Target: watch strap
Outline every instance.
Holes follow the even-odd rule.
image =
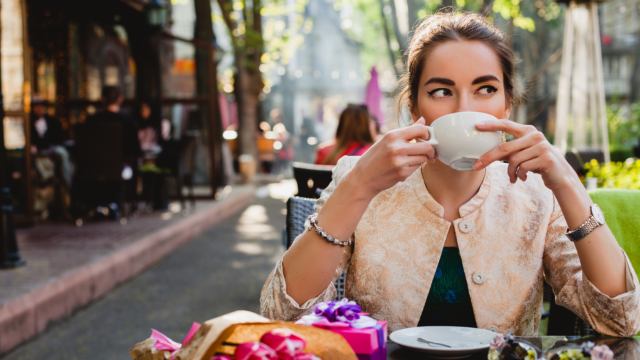
[[[571,231],[567,228],[566,236],[572,241],[576,241],[580,240],[585,237],[598,227],[601,226],[600,225],[592,214],[586,221],[575,230]]]

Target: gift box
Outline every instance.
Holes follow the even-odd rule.
[[[326,329],[339,334],[345,338],[356,354],[359,360],[386,360],[387,323],[384,321],[377,321],[375,326],[371,328],[364,328],[360,329],[351,327],[343,329],[330,328]]]
[[[314,306],[313,313],[301,317],[296,323],[322,328],[341,335],[351,347],[356,354],[359,360],[386,360],[387,323],[384,321],[378,321],[368,316],[368,313],[363,313],[360,305],[345,298],[339,300],[321,303]]]

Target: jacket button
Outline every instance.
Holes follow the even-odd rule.
[[[486,278],[486,276],[481,272],[474,272],[472,276],[473,282],[479,285],[485,282]]]
[[[491,326],[490,326],[486,329],[493,332],[497,332],[495,333],[499,332],[499,330],[497,326],[493,325]]]
[[[465,233],[469,233],[472,229],[473,227],[471,223],[465,220],[464,220],[459,223],[459,228],[461,232]]]

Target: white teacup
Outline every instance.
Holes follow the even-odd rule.
[[[474,170],[473,165],[479,158],[501,144],[501,131],[480,131],[476,129],[476,123],[486,120],[497,120],[497,118],[488,114],[477,112],[459,112],[446,115],[439,118],[432,122],[431,126],[426,126],[431,138],[427,142],[433,145],[436,151],[436,155],[440,161],[452,168],[459,171],[469,171]]]

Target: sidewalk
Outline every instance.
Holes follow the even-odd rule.
[[[194,212],[185,217],[170,211],[145,215],[131,219],[125,224],[113,221],[90,222],[81,227],[64,223],[44,223],[28,229],[18,229],[17,234],[19,247],[23,259],[27,261],[27,266],[19,269],[0,271],[0,355],[45,330],[50,322],[70,316],[77,309],[103,296],[111,289],[146,269],[206,229],[227,219],[254,201],[256,190],[254,186],[238,186],[219,201],[198,201]]]

